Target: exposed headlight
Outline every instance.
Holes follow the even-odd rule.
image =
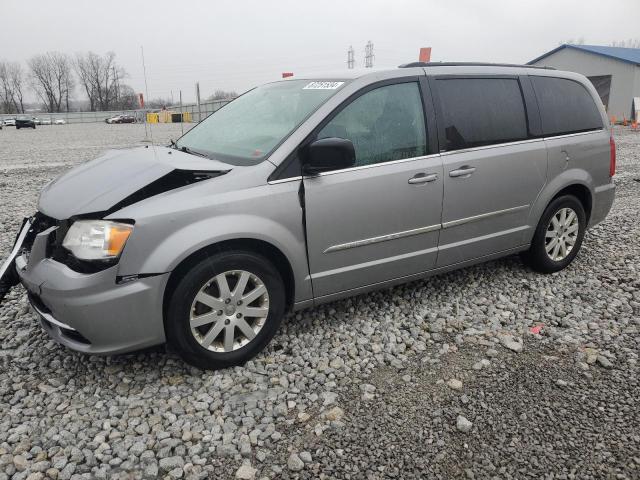
[[[77,258],[83,260],[91,260],[110,259],[117,258],[121,253],[133,229],[133,225],[115,222],[98,220],[79,220],[74,222],[68,231],[63,241],[63,247],[69,250]]]

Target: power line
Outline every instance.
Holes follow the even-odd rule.
[[[365,47],[365,68],[372,68],[373,66],[373,61],[375,57],[373,51],[373,43],[369,40]]]

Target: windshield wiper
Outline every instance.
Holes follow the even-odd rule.
[[[174,141],[172,149],[173,148],[174,148],[183,152],[186,153],[198,156],[205,158],[210,158],[209,156],[201,152],[192,149],[186,146],[182,146],[178,147],[176,143]]]

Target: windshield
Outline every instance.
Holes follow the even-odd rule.
[[[234,165],[254,165],[264,160],[270,153],[281,142],[326,100],[337,92],[346,83],[341,81],[324,81],[294,80],[267,84],[256,88],[239,97],[211,115],[178,140],[175,147],[188,149]]]

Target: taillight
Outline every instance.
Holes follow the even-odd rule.
[[[613,137],[613,135],[611,135],[610,140],[610,169],[609,173],[610,177],[614,177],[616,170],[616,148],[615,141]]]

